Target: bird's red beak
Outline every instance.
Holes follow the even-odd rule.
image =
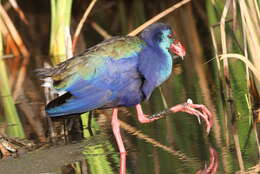
[[[186,54],[186,51],[184,47],[180,42],[179,40],[175,40],[171,45],[169,49],[171,52],[183,58]]]

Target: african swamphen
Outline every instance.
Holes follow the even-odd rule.
[[[145,100],[148,100],[155,88],[162,84],[171,74],[173,62],[171,53],[183,57],[185,54],[185,49],[178,40],[176,40],[174,34],[168,25],[161,23],[155,23],[146,28],[138,37],[131,37],[127,36],[119,37],[114,37],[104,41],[88,49],[82,53],[50,69],[39,69],[38,74],[43,77],[51,77],[53,87],[58,91],[66,91],[66,93],[60,96],[49,103],[46,108],[47,114],[51,117],[63,116],[82,113],[97,109],[113,108],[112,123],[113,132],[117,142],[120,153],[120,174],[126,174],[126,153],[120,133],[118,118],[118,107],[125,106],[135,106],[137,110],[138,120],[142,123],[148,123],[160,118],[162,114],[156,114],[151,117],[144,115],[140,103]],[[167,110],[174,113],[180,111],[189,113],[203,118],[207,125],[207,132],[212,127],[211,114],[203,105],[199,105],[188,103],[177,105]]]

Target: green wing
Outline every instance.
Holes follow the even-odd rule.
[[[144,42],[137,37],[114,37],[104,41],[87,50],[79,55],[72,58],[60,64],[53,68],[49,69],[43,73],[45,77],[52,76],[54,88],[58,90],[66,90],[70,86],[74,84],[79,79],[90,80],[94,77],[101,72],[105,72],[107,68],[105,63],[108,58],[113,58],[111,59],[117,60],[134,56],[138,54],[141,50],[145,44]]]

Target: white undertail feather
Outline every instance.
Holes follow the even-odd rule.
[[[42,85],[41,86],[48,88],[51,90],[55,90],[53,86],[53,79],[50,77],[46,77],[48,78],[40,79],[44,81]],[[44,62],[44,68],[51,68],[50,64],[46,62]]]
[[[43,81],[44,81],[42,85],[41,86],[49,88],[53,88],[53,81],[51,77],[46,77],[48,78],[44,78]]]
[[[49,89],[51,94],[58,94],[59,96],[64,94],[67,92],[65,91],[60,91],[56,90],[53,86],[53,79],[50,77],[46,77],[48,78],[44,78],[43,81],[44,81],[42,85],[41,86]]]

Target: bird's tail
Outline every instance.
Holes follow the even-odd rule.
[[[63,111],[65,113],[61,114],[62,112],[60,112],[60,108],[65,104],[66,104],[67,101],[73,97],[70,92],[66,92],[66,93],[49,102],[46,107],[45,109],[47,114],[49,115],[47,116],[53,117],[60,116],[66,114],[66,111],[63,110]]]
[[[41,77],[39,78],[44,78],[53,76],[55,72],[55,68],[40,68],[35,70],[36,76]]]

